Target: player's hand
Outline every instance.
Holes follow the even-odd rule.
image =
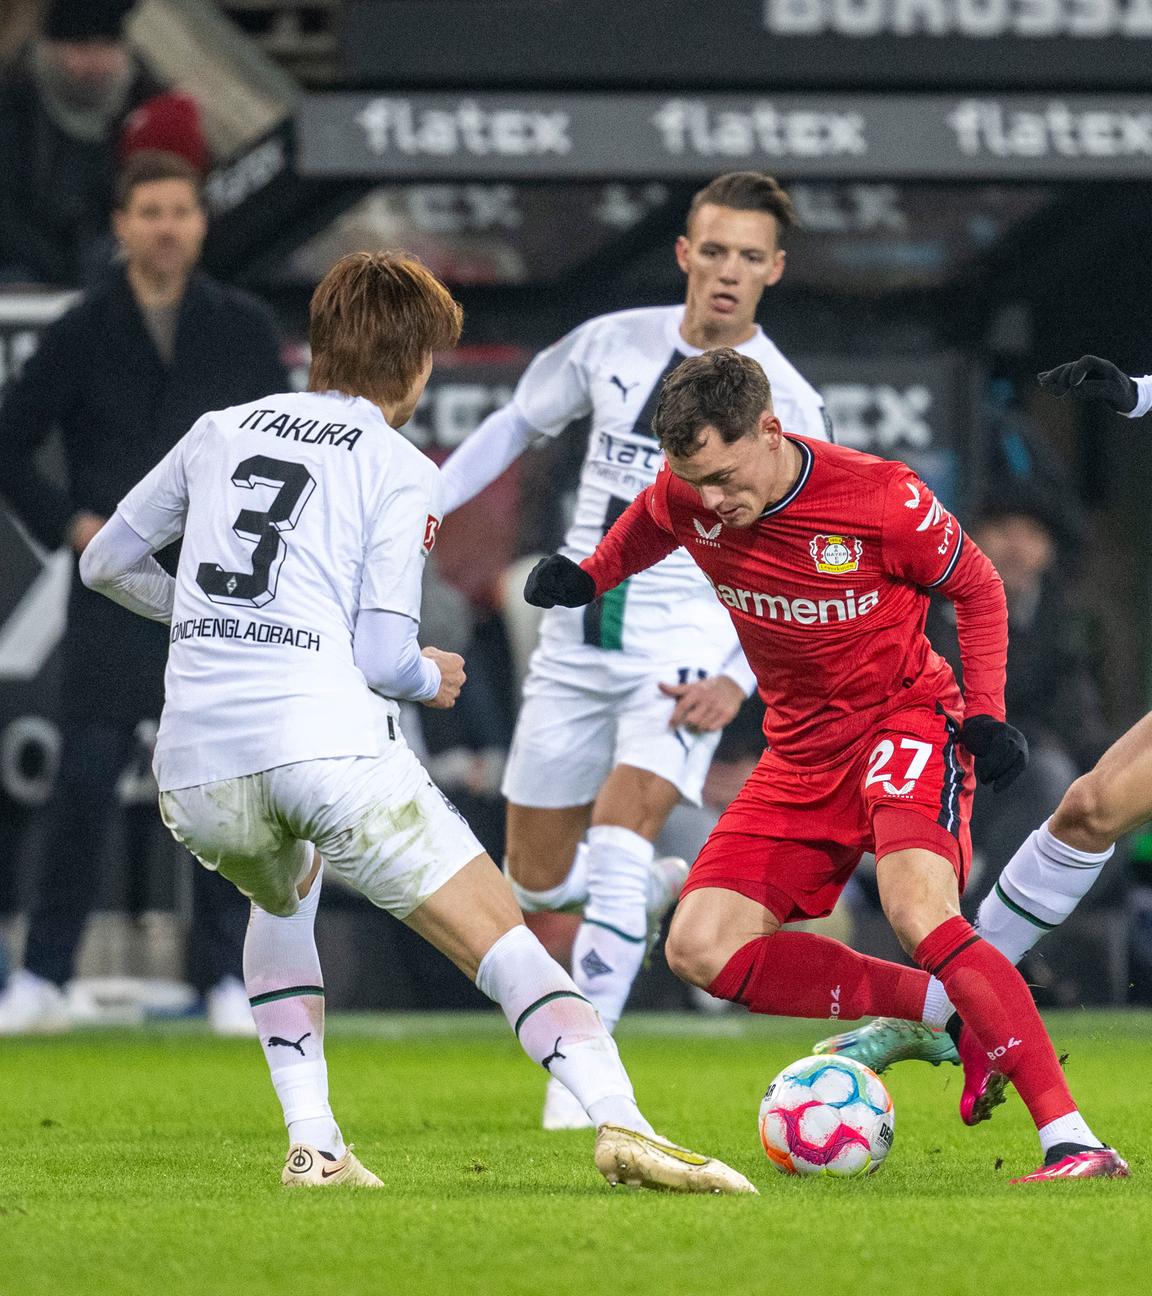
[[[77,555],[82,554],[89,544],[105,523],[106,519],[98,514],[82,510],[74,516],[69,523],[66,538],[68,543]]]
[[[659,684],[660,691],[666,696],[677,699],[670,721],[670,728],[683,728],[696,733],[713,732],[724,728],[736,715],[745,699],[744,691],[729,677],[721,675],[683,684]]]
[[[959,740],[973,756],[976,779],[983,784],[991,784],[993,792],[1000,792],[1011,784],[1028,765],[1028,743],[1023,734],[1012,726],[987,715],[976,715],[965,720],[959,732]]]
[[[551,608],[558,605],[571,608],[582,606],[591,602],[596,596],[595,583],[591,575],[570,559],[560,554],[555,554],[539,561],[526,578],[523,596],[528,603],[541,608]]]
[[[1070,394],[1076,399],[1102,401],[1119,413],[1126,414],[1135,408],[1139,396],[1136,382],[1110,361],[1091,355],[1086,355],[1075,361],[1063,364],[1038,375],[1038,382],[1044,390],[1058,397]]]
[[[434,647],[425,647],[420,654],[434,661],[441,671],[441,685],[434,698],[427,700],[422,704],[434,709],[449,709],[453,707],[461,691],[466,679],[463,657],[458,654],[444,651]]]

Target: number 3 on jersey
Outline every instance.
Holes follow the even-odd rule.
[[[869,767],[864,787],[882,782],[885,793],[894,796],[907,796],[912,790],[917,779],[926,767],[932,751],[932,745],[927,742],[904,738],[900,742],[900,750],[913,753],[907,763],[900,786],[895,785],[890,765],[896,754],[895,744],[889,739],[881,740],[869,757]]]
[[[275,597],[278,574],[287,552],[283,533],[294,528],[315,487],[315,480],[303,465],[256,454],[240,462],[232,476],[233,485],[250,491],[257,486],[279,487],[267,510],[242,509],[233,524],[233,531],[243,539],[255,544],[251,572],[226,571],[216,563],[201,562],[197,570],[196,583],[212,602],[262,608]]]

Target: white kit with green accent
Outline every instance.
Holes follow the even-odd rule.
[[[637,495],[654,480],[664,458],[650,428],[664,377],[686,358],[701,353],[679,336],[684,306],[632,309],[589,320],[536,357],[520,380],[513,401],[520,414],[544,436],[557,436],[576,420],[589,416],[591,423],[573,520],[567,531],[563,553],[577,561],[590,555],[607,530]],[[689,553],[681,550],[581,609],[554,608],[545,614],[541,635],[542,652],[552,658],[577,644],[666,658],[677,636],[705,637],[734,648],[736,636],[727,614]],[[758,327],[753,337],[736,349],[758,361],[771,382],[775,409],[786,431],[824,440],[827,436],[822,399]],[[715,523],[714,515],[702,513],[703,537]]]

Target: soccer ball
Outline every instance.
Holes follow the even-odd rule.
[[[866,1066],[850,1058],[834,1055],[805,1057],[789,1065],[771,1082],[759,1106],[760,1140],[769,1159],[782,1173],[847,1177],[876,1172],[886,1157],[894,1138],[894,1110],[892,1100],[880,1078]]]

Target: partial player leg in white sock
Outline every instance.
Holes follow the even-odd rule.
[[[1040,938],[1064,922],[1095,882],[1115,847],[1100,853],[1083,852],[1055,838],[1045,822],[1020,846],[979,908],[976,927],[980,935],[1014,963],[1018,963]],[[931,978],[922,1021],[937,1029],[943,1026],[953,1010],[941,983]],[[1095,1137],[1075,1138],[1054,1136],[1046,1146],[1062,1141],[1095,1144]],[[1075,1116],[1086,1131],[1082,1118]]]
[[[580,994],[572,980],[525,926],[516,926],[495,942],[481,961],[476,978],[478,988],[501,1007],[526,1054],[559,1080],[578,1100],[596,1125],[611,1123],[647,1134],[654,1132],[637,1107],[632,1087],[614,1042],[592,1005]]]
[[[613,1032],[623,1011],[633,983],[643,963],[647,941],[647,901],[654,854],[653,844],[630,830],[614,826],[596,826],[588,831],[588,899],[572,951],[572,976],[579,990],[597,1009],[607,1029]]]
[[[1101,1147],[1102,1143],[1089,1128],[1078,1110],[1050,1122],[1040,1128],[1038,1132],[1043,1151],[1047,1153],[1052,1147],[1062,1143],[1077,1144],[1086,1147]]]
[[[504,869],[518,906],[525,913],[578,910],[583,907],[588,897],[588,846],[582,841],[577,848],[569,873],[561,883],[554,887],[542,890],[532,890],[520,884]]]
[[[992,890],[981,904],[976,924],[979,933],[1011,961],[1016,964],[1043,935],[1057,927],[1068,917],[1095,882],[1115,847],[1098,854],[1080,851],[1057,839],[1050,831],[1046,822],[1026,839],[1003,870]]]
[[[253,905],[244,946],[244,978],[260,1040],[270,1068],[272,1081],[282,1106],[290,1144],[304,1143],[337,1157],[343,1154],[344,1142],[329,1105],[327,1068],[323,1052],[324,1018],[324,989],[314,930],[323,873],[319,873],[294,916],[277,918]]]

